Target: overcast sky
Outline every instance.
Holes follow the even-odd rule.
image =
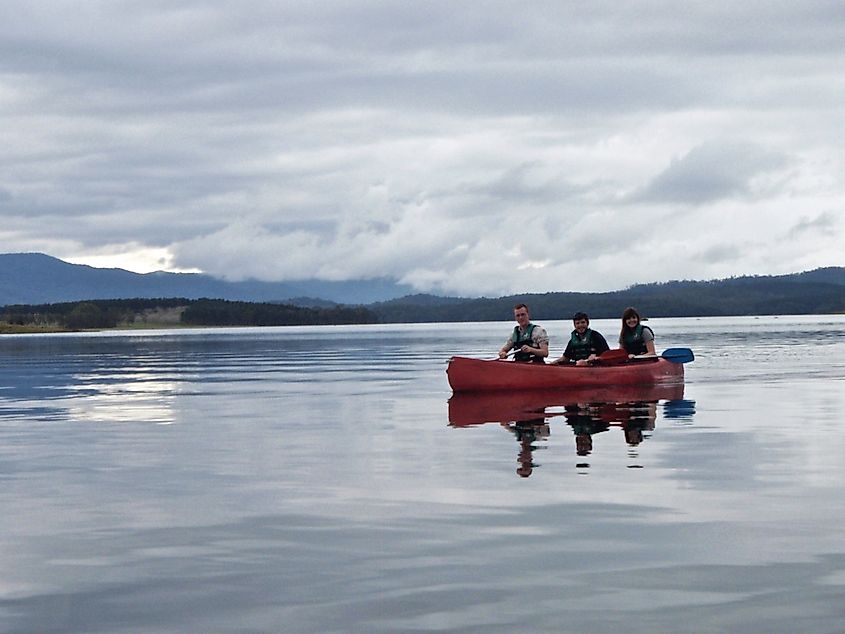
[[[461,2],[93,1],[3,1],[0,10],[0,251],[40,251],[69,261],[137,270],[198,270],[229,279],[343,279],[391,276],[422,291],[467,295],[566,290],[613,290],[640,282],[786,273],[845,263],[845,3],[834,1]]]

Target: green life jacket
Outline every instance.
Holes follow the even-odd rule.
[[[643,329],[647,327],[653,338],[653,331],[648,327],[638,323],[635,329],[632,331],[626,328],[622,340],[623,346],[628,353],[636,355],[645,354],[647,353],[647,348],[643,336]]]
[[[514,355],[514,360],[520,362],[546,363],[542,357],[529,353],[524,353],[518,350],[525,344],[531,347],[535,347],[532,337],[533,330],[536,326],[533,324],[529,324],[524,333],[520,332],[519,326],[515,326],[513,337],[514,342],[513,347],[517,351]]]
[[[593,331],[588,328],[585,332],[583,340],[578,334],[576,329],[572,331],[570,342],[571,359],[576,361],[586,359],[595,352],[592,340]]]

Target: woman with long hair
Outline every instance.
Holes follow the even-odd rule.
[[[642,324],[640,315],[636,309],[632,307],[628,307],[623,311],[622,318],[622,326],[619,339],[620,348],[624,348],[630,357],[645,354],[652,355],[656,355],[654,340],[654,334],[651,328]]]

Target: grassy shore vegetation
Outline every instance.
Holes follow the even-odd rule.
[[[164,328],[202,326],[260,326],[375,323],[377,317],[370,311],[362,307],[335,306],[323,308],[307,308],[285,304],[244,302],[205,299],[191,300],[180,298],[97,300],[38,305],[14,305],[4,307],[0,313],[0,333],[30,333],[109,329],[113,328],[132,329]]]
[[[59,332],[67,331],[67,329],[56,326],[37,325],[27,324],[29,325],[11,324],[0,320],[0,335],[5,334],[33,334]]]

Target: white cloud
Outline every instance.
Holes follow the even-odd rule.
[[[93,251],[89,250],[84,257],[78,258],[72,256],[64,258],[65,261],[77,264],[84,264],[99,268],[120,268],[140,273],[147,273],[166,270],[173,272],[201,272],[197,269],[181,269],[174,266],[172,256],[167,249],[158,249],[146,248],[142,246],[122,245],[119,250],[113,250],[106,247],[102,247]]]
[[[767,4],[638,2],[634,3],[420,3],[132,2],[6,2],[0,21],[0,106],[5,140],[0,149],[0,207],[5,251],[40,250],[70,260],[147,270],[156,263],[238,279],[338,279],[390,275],[424,290],[468,294],[561,290],[607,290],[645,281],[788,272],[843,263],[844,225],[838,220],[845,197],[841,120],[845,13],[832,3]]]

